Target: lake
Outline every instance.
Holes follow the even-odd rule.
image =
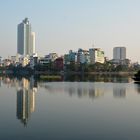
[[[62,81],[45,81],[37,80],[32,77],[27,79],[25,78],[18,78],[0,77],[0,139],[3,140],[10,140],[8,139],[17,140],[63,140],[131,140],[136,140],[140,139],[140,85],[134,83],[131,77],[107,77],[110,79],[101,78],[96,78],[93,80],[73,80],[73,76],[71,81],[66,78]]]

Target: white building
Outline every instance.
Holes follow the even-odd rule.
[[[21,22],[23,23],[18,24],[17,40],[17,53],[21,55],[25,55],[23,56],[29,55],[29,56],[33,54],[35,50],[35,33],[32,33],[31,28],[31,24],[29,22],[28,18],[26,18]]]
[[[38,58],[37,54],[33,54],[35,55],[30,56],[30,66],[33,70],[34,66],[38,63]]]
[[[11,56],[11,63],[15,65],[15,64],[19,62],[19,60],[18,56]]]
[[[126,48],[124,47],[117,47],[113,48],[113,57],[114,61],[118,62],[122,60],[125,60],[126,58]]]
[[[29,64],[30,61],[28,57],[21,56],[19,59],[19,63],[23,66],[21,67],[24,67]]]
[[[77,63],[80,64],[84,64],[85,62],[87,65],[90,61],[89,56],[89,51],[88,50],[78,49],[77,58]]]
[[[11,60],[9,59],[4,59],[3,62],[4,67],[5,66],[9,66],[11,64]]]
[[[92,64],[94,64],[98,62],[99,63],[104,63],[105,62],[104,51],[103,51],[99,48],[91,48],[90,50],[89,48],[90,62]]]
[[[50,53],[47,55],[45,55],[45,59],[48,60],[49,64],[51,62],[53,62],[58,58],[58,54],[56,53]]]
[[[35,52],[35,32],[32,32],[31,35],[31,45],[30,50],[31,54],[35,54],[36,50]]]

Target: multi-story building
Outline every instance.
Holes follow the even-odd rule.
[[[9,66],[11,64],[11,60],[9,59],[4,59],[3,62],[3,66]]]
[[[70,54],[65,54],[64,57],[64,65],[70,64],[69,55]]]
[[[30,50],[31,54],[35,54],[36,50],[35,49],[35,32],[31,32],[31,45]]]
[[[80,64],[88,64],[90,62],[89,51],[81,49],[79,49],[77,55],[77,63]]]
[[[69,52],[69,61],[72,62],[76,63],[77,61],[77,53],[72,51],[71,49]]]
[[[104,51],[103,51],[99,48],[93,48],[89,49],[90,63],[93,64],[98,63],[96,62],[100,63],[104,63],[105,62]]]
[[[49,53],[48,58],[49,56],[50,61],[53,62],[58,58],[58,54],[56,53]]]
[[[34,66],[37,65],[38,61],[38,57],[37,54],[33,54],[35,55],[30,56],[30,66],[33,70],[34,68]]]
[[[42,57],[39,61],[39,63],[45,65],[55,61],[58,57],[58,54],[56,53],[50,53],[47,55],[44,56],[46,57]]]
[[[117,47],[113,48],[113,60],[117,62],[119,62],[126,59],[126,48],[124,47]]]
[[[57,58],[54,62],[54,66],[56,70],[62,71],[64,68],[64,62],[63,64],[64,59],[61,57]]]
[[[69,54],[65,54],[64,57],[64,64],[77,63],[77,53],[72,51],[71,49],[69,52]]]
[[[0,66],[2,66],[3,65],[2,58],[0,55]]]
[[[17,53],[21,55],[25,55],[23,56],[29,55],[29,56],[33,54],[34,52],[35,54],[35,33],[32,33],[31,28],[31,24],[29,22],[28,18],[26,18],[21,22],[23,23],[18,24],[17,40]]]
[[[15,64],[19,61],[17,56],[11,56],[11,62],[13,65],[17,65]]]
[[[19,58],[19,62],[22,66],[23,67],[27,66],[29,63],[30,62],[29,57],[24,56],[26,57],[22,56]]]

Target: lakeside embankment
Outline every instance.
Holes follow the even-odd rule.
[[[137,72],[133,71],[129,72],[125,71],[125,72],[122,71],[118,72],[114,71],[110,72],[106,71],[108,72],[101,72],[103,71],[97,72],[82,72],[68,71],[69,72],[65,71],[58,72],[54,72],[48,71],[50,72],[46,71],[30,71],[24,70],[16,72],[12,70],[0,70],[0,74],[3,75],[9,75],[11,74],[16,75],[20,74],[18,75],[67,75],[65,74],[72,75],[78,74],[93,75],[125,75],[132,76]]]

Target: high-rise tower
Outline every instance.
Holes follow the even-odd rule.
[[[31,54],[35,54],[35,32],[31,32],[31,43],[30,52]]]
[[[17,40],[17,53],[21,55],[25,55],[23,56],[29,55],[29,56],[33,54],[35,50],[35,33],[32,34],[31,28],[31,24],[29,22],[28,18],[26,18],[21,22],[23,23],[18,24]]]
[[[126,48],[124,47],[115,47],[113,50],[113,59],[116,60],[125,60],[126,58]]]

